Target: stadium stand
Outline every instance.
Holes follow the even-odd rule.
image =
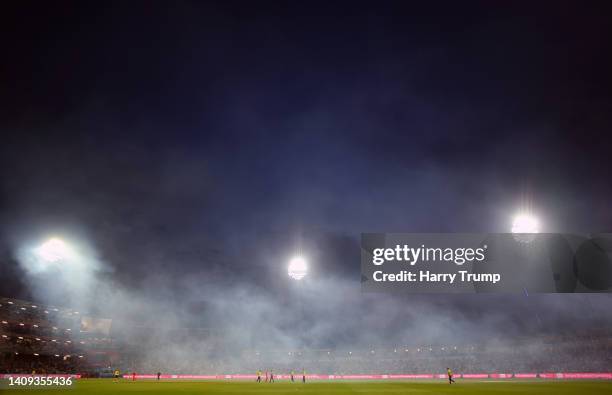
[[[136,331],[111,333],[105,320],[90,317],[84,318],[84,314],[70,309],[37,305],[33,303],[14,299],[0,298],[0,373],[76,373],[86,376],[98,377],[110,374],[110,369],[118,368],[123,372],[151,374],[160,371],[167,374],[219,375],[252,373],[258,370],[273,370],[278,373],[305,370],[310,374],[333,375],[368,374],[429,374],[442,372],[449,365],[458,373],[511,374],[525,372],[609,372],[612,365],[612,334],[609,329],[569,334],[565,336],[536,336],[499,340],[492,339],[479,344],[465,345],[418,345],[348,350],[245,350],[241,353],[223,352],[214,336],[204,330],[182,328],[157,338],[144,327]],[[180,345],[188,345],[189,353],[176,351]]]
[[[109,357],[112,353],[112,343],[110,338],[96,335],[81,329],[82,316],[80,312],[58,307],[38,305],[34,303],[15,299],[0,298],[0,373],[31,373],[35,371],[41,373],[66,373],[89,372],[93,374],[96,370],[109,364]]]

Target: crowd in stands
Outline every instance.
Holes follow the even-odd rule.
[[[80,329],[80,312],[48,306],[40,306],[30,302],[13,299],[0,298],[0,373],[32,373],[33,371],[43,373],[74,373],[90,370],[94,367],[90,358],[91,351],[108,345],[108,339],[101,336],[97,337],[88,333],[83,333]]]
[[[192,336],[190,331],[172,332],[158,339],[152,336],[153,332],[128,340],[120,341],[121,352],[112,349],[112,338],[81,332],[79,313],[71,310],[40,306],[27,302],[0,298],[0,373],[77,373],[94,375],[104,369],[118,368],[123,372],[220,375],[253,373],[257,371],[273,371],[280,374],[305,370],[309,374],[339,375],[354,374],[428,374],[444,372],[445,367],[451,367],[457,373],[542,373],[569,372],[612,372],[612,333],[608,331],[565,336],[542,336],[500,341],[490,340],[482,344],[447,346],[434,345],[391,348],[343,350],[251,350],[240,353],[226,352],[216,344],[214,337],[205,337],[199,332]]]
[[[45,355],[29,355],[10,353],[0,353],[0,373],[33,374],[31,373],[42,374],[63,374],[67,373],[74,374],[79,373],[87,369],[80,358],[60,357]]]

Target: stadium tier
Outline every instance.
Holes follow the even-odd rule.
[[[69,309],[42,305],[31,302],[14,299],[0,298],[0,372],[9,373],[66,373],[91,372],[108,365],[117,354],[108,333],[98,328],[91,330],[87,326],[93,319],[84,315],[80,312]]]
[[[400,375],[432,376],[444,371],[445,367],[450,366],[459,374],[510,375],[524,373],[608,372],[612,363],[612,334],[607,330],[575,333],[567,337],[555,336],[506,339],[502,342],[492,339],[471,345],[417,345],[348,350],[331,349],[321,350],[245,350],[237,354],[225,351],[221,342],[206,330],[180,328],[160,334],[153,328],[120,329],[111,333],[111,320],[91,317],[71,309],[38,305],[31,302],[5,298],[0,300],[0,373],[76,373],[88,376],[105,376],[115,369],[125,372],[137,372],[144,375],[162,372],[166,375],[199,375],[203,377],[223,377],[227,375],[249,375],[259,370],[270,370],[282,375],[292,371],[298,374],[304,370],[310,375],[345,377],[357,375]]]

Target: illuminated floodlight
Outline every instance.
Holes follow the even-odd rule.
[[[306,276],[307,272],[307,263],[304,258],[300,256],[295,256],[297,257],[292,258],[289,264],[288,269],[288,275],[292,278],[296,280],[300,280]]]
[[[43,260],[50,263],[56,263],[64,260],[68,258],[71,254],[71,250],[69,246],[63,241],[57,238],[52,238],[47,241],[40,246],[36,251],[39,257]]]
[[[516,216],[513,221],[511,232],[517,234],[531,234],[540,232],[540,227],[539,220],[535,216],[528,214],[523,213]]]

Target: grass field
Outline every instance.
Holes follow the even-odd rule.
[[[435,394],[502,394],[506,395],[517,394],[612,394],[612,381],[488,381],[464,381],[450,386],[444,381],[432,382],[422,382],[408,381],[386,382],[358,381],[295,383],[279,382],[274,384],[246,382],[192,381],[123,381],[115,383],[110,379],[89,379],[78,381],[73,389],[36,389],[35,394],[56,394],[64,392],[74,395],[89,394],[182,394],[230,395],[269,394],[281,395],[285,394],[300,395],[331,394],[335,395],[366,394],[416,394],[420,395]],[[0,391],[4,394],[24,394],[24,389]]]

